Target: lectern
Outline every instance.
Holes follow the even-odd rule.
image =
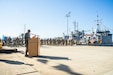
[[[38,56],[39,55],[40,45],[40,39],[38,38],[32,38],[28,40],[28,56]]]

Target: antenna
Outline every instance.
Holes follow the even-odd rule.
[[[96,10],[97,16],[97,21],[96,19],[97,23],[97,29],[95,30],[100,31],[100,29],[99,18],[98,12]]]
[[[77,32],[78,30],[78,21],[77,23]]]
[[[74,26],[74,31],[76,31],[76,21],[73,22]]]
[[[96,10],[97,16],[97,21],[96,19],[97,23],[97,26],[99,26],[99,18],[98,20],[99,16],[97,11]]]

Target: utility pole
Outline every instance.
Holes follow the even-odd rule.
[[[66,14],[67,20],[67,36],[68,34],[68,19],[70,16],[71,12],[69,12]]]

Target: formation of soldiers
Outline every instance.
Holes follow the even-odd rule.
[[[73,39],[69,40],[59,39],[41,39],[40,41],[41,45],[53,45],[62,46],[65,45],[63,46],[70,45],[74,45],[75,44]]]
[[[3,46],[9,46],[13,47],[14,46],[15,47],[24,46],[24,43],[22,38],[14,37],[16,38],[7,37],[5,36],[2,40]]]

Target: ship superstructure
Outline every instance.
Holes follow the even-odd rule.
[[[97,13],[97,18],[96,23],[95,27],[96,26],[93,30],[92,33],[88,34],[85,33],[85,30],[80,31],[78,30],[78,26],[75,22],[74,25],[74,29],[73,33],[72,31],[70,35],[66,36],[64,36],[66,40],[70,40],[73,39],[75,44],[80,44],[95,45],[113,45],[112,40],[112,35],[108,29],[102,29],[101,27],[101,23],[99,19],[98,20],[99,17]]]

